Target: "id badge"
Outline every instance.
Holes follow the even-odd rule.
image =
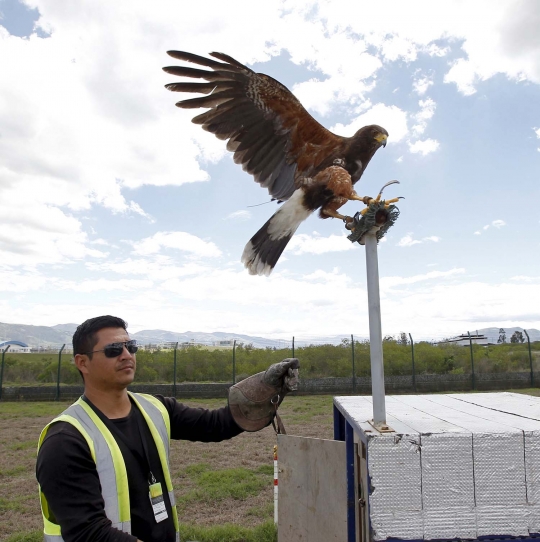
[[[155,518],[156,522],[158,523],[168,518],[168,515],[166,509],[162,490],[161,483],[157,482],[149,486],[149,496]]]

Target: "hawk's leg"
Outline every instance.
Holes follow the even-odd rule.
[[[377,202],[377,204],[380,199],[380,193],[379,195],[376,199],[372,199],[369,203],[367,207],[361,211],[361,215],[365,215],[367,212],[369,208],[369,204]],[[398,202],[400,198],[398,197],[399,198],[394,198],[389,200],[385,200],[384,202],[385,204],[385,208],[389,208],[392,203]]]
[[[352,217],[343,215],[336,211],[332,209],[326,208],[322,208],[320,213],[327,215],[327,216],[340,219],[347,223],[352,222],[353,222],[353,218]]]
[[[354,193],[347,199],[351,200],[360,201],[367,205],[374,201],[378,201],[379,200],[375,200],[369,196],[366,196],[362,197],[355,193]]]

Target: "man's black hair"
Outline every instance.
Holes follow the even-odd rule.
[[[90,353],[98,342],[97,336],[97,332],[105,328],[118,328],[127,329],[127,322],[120,318],[109,315],[106,315],[93,318],[87,320],[77,327],[72,339],[73,349],[73,355],[80,354],[87,354],[90,360],[94,354]],[[85,380],[80,370],[79,372]]]

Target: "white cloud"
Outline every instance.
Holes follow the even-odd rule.
[[[443,56],[461,46],[462,54],[446,73],[446,82],[455,82],[463,93],[474,93],[477,83],[500,73],[513,80],[540,82],[540,46],[536,37],[540,12],[539,3],[521,0],[464,2],[445,0],[436,3],[420,1],[411,6],[397,0],[387,0],[384,5],[322,0],[295,3],[292,7],[277,0],[260,5],[241,0],[236,7],[244,16],[233,18],[224,3],[208,0],[203,14],[197,5],[187,8],[166,0],[151,4],[134,1],[127,5],[95,0],[81,0],[80,10],[71,10],[43,0],[27,0],[41,15],[37,25],[52,35],[44,40],[34,34],[28,39],[17,38],[0,26],[0,70],[2,74],[0,105],[0,174],[2,178],[0,216],[5,216],[12,204],[32,193],[34,221],[21,228],[21,240],[31,239],[48,221],[41,218],[55,208],[65,223],[75,220],[70,213],[100,205],[110,211],[139,215],[151,219],[141,205],[127,195],[126,187],[178,185],[209,180],[203,164],[219,160],[226,152],[222,142],[188,122],[193,114],[173,107],[176,96],[163,90],[163,84],[175,79],[161,72],[161,65],[174,62],[163,53],[177,42],[179,34],[192,51],[205,53],[210,35],[216,46],[245,62],[264,61],[285,51],[296,64],[303,64],[315,73],[311,80],[293,86],[306,106],[320,113],[344,112],[347,118],[335,127],[349,135],[364,124],[378,122],[390,131],[390,144],[408,137],[407,112],[394,105],[370,104],[370,93],[376,89],[378,71],[387,63],[398,61],[412,62],[421,55]],[[410,143],[410,151],[426,155],[439,147],[434,138]],[[83,229],[78,224],[79,238],[69,240],[75,254],[89,254]],[[431,75],[419,74],[412,85],[423,96],[432,83]],[[61,233],[50,234],[43,246],[63,244]],[[63,254],[56,247],[57,256],[35,255],[33,262],[57,260]],[[412,118],[417,135],[426,129],[419,119]],[[265,20],[264,26],[245,22]]]
[[[413,121],[417,122],[412,128],[413,135],[417,137],[422,134],[423,134],[427,126],[427,122],[432,118],[435,112],[436,106],[435,101],[430,98],[426,98],[425,100],[419,100],[420,111],[413,116]]]
[[[216,257],[221,255],[221,252],[216,245],[212,242],[205,241],[194,235],[184,232],[158,232],[152,236],[133,243],[133,254],[146,255],[158,253],[164,248],[175,249],[189,253],[194,256],[201,257]]]
[[[293,92],[306,108],[317,112],[324,116],[329,114],[337,105],[344,104],[348,107],[358,105],[360,108],[364,102],[366,93],[370,91],[375,87],[374,83],[364,83],[358,78],[358,74],[354,74],[354,78],[349,77],[339,74],[321,81],[321,80],[314,78],[298,84],[293,87]],[[380,67],[381,62],[377,60],[377,68]]]
[[[88,293],[104,291],[109,292],[139,291],[144,290],[148,290],[152,288],[153,284],[152,280],[137,280],[127,279],[111,280],[100,278],[102,279],[90,280],[85,280],[78,282],[71,281],[62,283],[59,289],[64,289],[73,290],[82,293]]]
[[[533,128],[533,129],[535,132],[538,139],[540,139],[540,128]],[[540,152],[540,147],[537,148],[538,152]]]
[[[527,276],[523,275],[517,275],[519,276],[514,276],[510,278],[510,280],[515,281],[527,283],[539,282],[540,284],[540,276],[534,277]]]
[[[424,140],[418,140],[414,142],[409,142],[409,149],[411,153],[419,153],[424,156],[428,154],[436,151],[439,147],[439,142],[430,138]]]
[[[413,3],[389,0],[383,4],[350,3],[346,0],[327,0],[316,3],[318,20],[326,20],[326,30],[329,37],[334,33],[350,33],[362,36],[363,41],[378,49],[385,61],[402,60],[411,62],[424,53],[433,56],[443,56],[448,54],[450,46],[460,44],[464,56],[451,66],[444,81],[455,83],[461,93],[470,94],[476,92],[476,84],[500,73],[512,80],[527,80],[540,83],[540,45],[537,37],[540,24],[540,8],[537,2],[526,0],[505,0],[495,4],[488,0],[479,0],[473,3],[460,0],[420,1]],[[306,7],[296,9],[307,11]],[[447,43],[438,44],[442,40]]]
[[[489,229],[491,225],[492,226],[498,229],[506,225],[506,221],[499,219],[491,221],[491,224],[484,225],[482,229],[485,231]],[[480,231],[476,231],[474,235],[480,235],[481,233]]]
[[[225,217],[225,220],[246,221],[250,219],[252,215],[250,211],[244,210],[239,210],[232,213],[231,213]]]
[[[373,124],[377,124],[385,128],[389,134],[388,143],[395,143],[400,141],[408,134],[407,121],[407,113],[398,107],[394,105],[389,106],[382,103],[377,103],[368,110],[355,118],[347,125],[338,123],[331,130],[343,136],[352,136],[357,130],[366,125]]]
[[[110,246],[110,243],[106,240],[102,238],[98,238],[91,241],[90,240],[90,244],[95,244],[105,246]]]
[[[57,280],[47,277],[35,269],[28,269],[16,270],[5,264],[0,267],[0,291],[7,292],[23,292],[34,291],[50,287]]]
[[[413,91],[417,93],[418,95],[423,96],[432,85],[434,84],[432,76],[422,75],[414,79],[413,84]]]
[[[46,325],[78,320],[121,309],[132,325],[176,329],[222,329],[269,334],[279,329],[308,334],[349,333],[352,314],[358,315],[356,329],[366,328],[364,286],[343,271],[317,271],[301,277],[277,269],[269,280],[247,275],[238,262],[218,268],[190,260],[190,256],[220,256],[215,244],[183,232],[161,232],[135,243],[135,254],[125,258],[94,238],[105,233],[88,234],[91,225],[79,213],[101,220],[112,212],[132,217],[135,237],[140,219],[150,219],[139,186],[162,186],[209,181],[206,166],[226,155],[223,143],[189,122],[195,112],[184,112],[173,105],[181,96],[166,92],[162,85],[176,79],[161,72],[160,66],[175,63],[163,51],[179,46],[204,55],[211,45],[247,63],[283,55],[274,65],[285,66],[284,75],[307,107],[320,115],[339,114],[339,127],[349,135],[366,123],[379,123],[390,131],[390,144],[401,141],[411,145],[411,152],[427,154],[437,148],[436,133],[426,140],[430,118],[415,117],[430,111],[427,106],[416,112],[377,102],[379,75],[396,61],[400,63],[452,54],[445,79],[464,94],[474,93],[482,82],[498,74],[515,81],[540,82],[540,49],[537,32],[539,3],[516,0],[467,2],[459,0],[372,3],[328,0],[287,3],[278,0],[260,3],[238,0],[232,17],[229,4],[210,0],[204,6],[164,1],[128,3],[80,0],[76,8],[46,0],[27,0],[41,12],[40,25],[52,33],[49,39],[19,39],[0,28],[0,220],[0,258],[21,269],[2,269],[0,283],[6,293],[0,301],[0,309],[11,321]],[[535,300],[540,298],[540,285],[513,280],[490,284],[471,281],[456,273],[434,277],[405,276],[385,281],[394,291],[382,287],[384,324],[389,332],[402,330],[404,322],[427,333],[465,330],[469,324],[540,322]],[[339,246],[353,246],[345,239],[311,235],[298,239],[297,251],[322,254]],[[43,263],[83,269],[82,291],[75,296],[75,280],[62,278],[66,270],[44,274],[31,267]],[[413,91],[424,98],[434,88],[422,73],[413,81]],[[306,82],[298,84],[287,60],[310,70]],[[436,236],[414,239],[412,233],[404,237],[403,246],[434,242]],[[424,141],[414,141],[412,126],[419,126]],[[399,81],[401,92],[392,95],[401,99],[408,85]]]
[[[466,273],[464,268],[455,268],[448,271],[431,271],[424,274],[407,277],[391,276],[381,278],[381,287],[385,290],[390,290],[398,286],[413,284],[430,280],[449,278]]]
[[[17,197],[17,191],[8,186],[5,190],[0,189],[0,217],[2,221],[2,226],[0,232],[0,258],[11,265],[28,265],[66,263],[88,257],[95,258],[104,258],[107,253],[89,247],[88,235],[82,230],[81,222],[58,208],[51,205],[42,206],[31,199],[21,199]]]
[[[293,237],[287,246],[286,252],[293,252],[296,256],[307,253],[312,254],[322,254],[330,252],[336,252],[350,250],[354,248],[354,244],[349,241],[346,236],[333,234],[327,237],[322,237],[316,231],[312,236],[307,234],[298,234]]]
[[[412,233],[408,233],[407,235],[401,238],[397,245],[403,247],[408,247],[428,241],[433,242],[438,242],[442,239],[437,236],[430,236],[424,237],[420,240],[412,238]]]
[[[7,321],[46,325],[69,321],[79,322],[98,314],[108,313],[117,314],[120,307],[132,330],[144,329],[166,329],[174,331],[199,330],[205,331],[226,330],[230,332],[276,336],[325,336],[367,328],[367,311],[358,309],[367,306],[366,285],[354,278],[355,274],[337,269],[330,271],[317,270],[302,276],[276,272],[270,277],[253,277],[238,269],[206,267],[186,276],[164,279],[141,275],[139,281],[86,279],[83,290],[75,297],[61,298],[61,292],[70,292],[75,285],[50,282],[46,286],[58,301],[32,303],[31,307],[21,302],[7,303],[4,295],[0,303],[2,314],[10,315]],[[464,330],[496,325],[507,326],[528,323],[528,327],[539,327],[540,321],[536,301],[540,296],[540,281],[512,280],[490,284],[471,280],[462,268],[401,276],[381,274],[381,304],[385,333],[396,333],[402,329],[413,334],[432,337],[455,334]],[[351,314],[357,315],[351,329]]]
[[[112,261],[94,262],[88,262],[85,264],[87,269],[92,272],[105,273],[113,273],[123,275],[134,275],[147,276],[149,279],[162,281],[172,278],[183,277],[199,273],[208,271],[208,266],[204,266],[199,263],[191,261],[185,262],[179,262],[169,256],[158,254],[152,254],[148,256],[139,258],[121,258]]]
[[[398,246],[407,247],[412,246],[416,244],[420,244],[422,242],[419,240],[415,240],[413,239],[411,234],[407,234],[407,235],[401,238],[397,245]]]

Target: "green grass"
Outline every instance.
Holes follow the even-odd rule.
[[[25,417],[50,417],[58,415],[69,406],[73,402],[52,402],[0,402],[0,419],[9,419]]]
[[[254,528],[248,528],[230,524],[212,527],[200,527],[193,525],[180,525],[180,537],[182,541],[213,542],[277,542],[277,529],[272,520],[270,520]],[[32,538],[27,542],[35,542]],[[11,540],[7,542],[16,542]]]
[[[9,537],[5,542],[43,542],[43,534],[42,530],[36,530],[34,531],[25,532],[21,533],[17,533]]]
[[[22,465],[19,465],[11,469],[5,470],[0,470],[0,476],[14,476],[18,474],[25,473],[27,472],[27,467]]]
[[[333,396],[320,395],[322,396],[302,396],[302,401],[290,405],[283,403],[292,414],[290,423],[295,424],[309,422],[320,416],[333,416],[333,411],[332,407],[333,403]]]
[[[11,500],[4,498],[0,497],[0,512],[5,512],[9,510],[23,511],[22,510],[23,508],[18,499],[16,500]]]
[[[270,502],[264,505],[253,507],[247,511],[247,515],[255,517],[262,519],[269,519],[274,517],[274,502]]]
[[[182,541],[213,542],[277,542],[277,529],[274,524],[272,519],[254,528],[248,528],[230,524],[213,527],[201,527],[193,525],[180,524],[180,537]],[[43,534],[41,530],[32,531],[14,534],[4,541],[6,542],[42,542],[43,538]]]
[[[182,541],[213,542],[277,542],[277,529],[274,524],[272,519],[254,528],[248,528],[230,524],[214,527],[203,527],[181,524],[180,527],[180,537]],[[18,533],[9,537],[5,542],[43,542],[43,534],[41,530]]]
[[[15,451],[25,450],[30,449],[37,449],[37,442],[34,440],[27,440],[29,441],[18,442],[8,446],[8,449]]]
[[[13,510],[19,512],[26,512],[26,507],[23,503],[27,501],[36,497],[35,494],[29,495],[19,496],[12,499],[7,499],[0,496],[0,513],[5,512],[9,510]]]
[[[535,396],[540,396],[540,388],[524,388],[526,389],[506,390],[507,391],[512,392],[525,394]]]
[[[179,506],[185,506],[189,503],[198,502],[213,502],[231,498],[239,500],[245,500],[252,496],[256,495],[269,484],[269,477],[273,472],[273,468],[269,469],[259,467],[255,471],[244,468],[225,469],[214,471],[206,464],[197,464],[186,467],[183,472],[197,483],[197,488],[187,493],[178,500]]]

